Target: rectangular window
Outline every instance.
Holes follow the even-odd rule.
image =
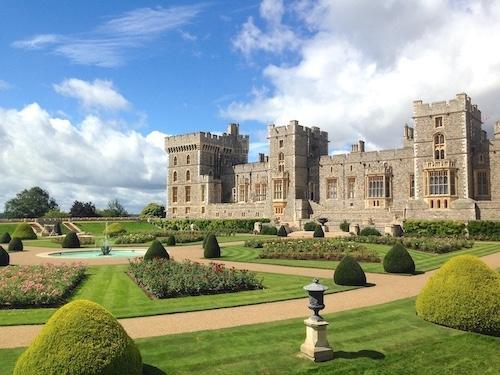
[[[201,209],[201,213],[204,214],[205,212],[205,207],[202,206]]]
[[[185,207],[185,214],[190,214],[191,211],[190,207]]]
[[[380,198],[385,197],[384,184],[384,177],[382,176],[370,176],[368,179],[368,197],[371,198]]]
[[[284,180],[275,180],[274,183],[274,191],[273,198],[276,199],[286,199],[286,193],[284,185]]]
[[[414,175],[410,175],[410,197],[415,197],[415,177]]]
[[[437,171],[429,171],[429,195],[448,195],[448,170],[439,170]]]
[[[337,178],[327,179],[327,199],[337,199]]]
[[[485,171],[478,171],[477,174],[477,194],[483,196],[487,196],[488,194],[488,179],[487,172]]]
[[[353,199],[355,196],[355,179],[354,177],[350,177],[348,178],[347,187],[347,195],[349,199]]]
[[[177,209],[178,208],[174,207],[172,209],[172,214],[175,215],[177,214]]]
[[[442,117],[436,117],[435,120],[435,127],[437,128],[443,126]]]
[[[178,199],[178,192],[177,187],[172,187],[172,201],[173,203],[177,203]]]
[[[206,187],[205,185],[201,185],[201,201],[204,202],[205,202],[206,196],[206,195],[205,191]]]
[[[185,186],[185,202],[191,202],[191,187],[189,186]]]
[[[267,188],[266,184],[256,184],[255,187],[255,200],[258,201],[265,201],[266,199],[266,192]]]
[[[246,202],[247,200],[247,185],[245,184],[241,184],[239,187],[239,192],[238,201],[241,202]]]

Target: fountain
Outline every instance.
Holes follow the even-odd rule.
[[[103,244],[100,248],[103,256],[109,256],[111,251],[111,246],[109,245],[108,232],[108,222],[106,221],[105,225],[104,240]]]

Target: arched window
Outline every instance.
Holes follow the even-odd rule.
[[[173,161],[173,165],[176,166],[177,164],[177,158],[178,157],[174,156]]]
[[[177,173],[178,172],[174,171],[172,177],[173,181],[176,182],[177,180]]]
[[[434,136],[434,156],[435,160],[440,160],[445,159],[445,139],[443,134],[439,133]]]
[[[213,173],[211,169],[209,172],[209,176],[212,177],[213,175]]]
[[[284,170],[284,153],[282,152],[280,152],[278,156],[278,170],[279,172],[283,172]]]
[[[190,181],[191,179],[191,175],[189,170],[187,171],[186,172],[186,181]]]
[[[186,158],[186,164],[190,164],[190,159],[191,161],[190,155],[187,155]]]

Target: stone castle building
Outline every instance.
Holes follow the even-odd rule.
[[[168,154],[167,218],[266,218],[299,226],[305,221],[321,217],[328,217],[330,225],[337,225],[345,219],[352,223],[380,226],[409,219],[500,219],[500,122],[496,123],[493,136],[490,140],[482,127],[481,112],[466,94],[458,94],[454,99],[430,104],[417,101],[413,103],[413,127],[404,125],[402,148],[377,151],[366,151],[364,142],[353,145],[350,154],[328,156],[328,134],[317,127],[306,127],[293,120],[286,126],[270,125],[268,129],[269,155],[260,154],[258,162],[248,163],[249,136],[239,134],[238,124],[230,124],[226,133],[219,136],[203,132],[167,137],[164,143]]]

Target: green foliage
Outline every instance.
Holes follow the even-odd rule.
[[[255,248],[262,248],[263,246],[263,242],[259,240],[256,240],[252,239],[244,242],[244,247]]]
[[[450,237],[464,236],[466,227],[463,222],[443,220],[444,221],[424,221],[408,220],[403,224],[404,235],[420,237]]]
[[[320,225],[312,221],[308,221],[310,222],[305,223],[303,229],[304,227],[304,231],[313,231]]]
[[[10,234],[7,232],[5,232],[0,234],[0,243],[3,244],[8,244],[10,242],[11,238]]]
[[[24,190],[17,194],[16,197],[10,200],[5,203],[5,211],[4,213],[7,218],[36,218],[44,216],[49,210],[57,209],[58,206],[55,200],[49,196],[49,193],[39,187],[32,187],[32,188]]]
[[[8,251],[10,252],[19,251],[23,251],[23,244],[21,239],[16,237],[13,237],[9,243],[8,247]]]
[[[135,344],[112,314],[101,306],[93,302],[85,300],[77,300],[62,307],[53,315],[30,346],[18,359],[14,371],[14,375],[84,374],[93,375],[138,375],[142,374],[142,361],[140,353]]]
[[[334,281],[337,285],[358,286],[362,286],[366,284],[366,276],[363,270],[359,264],[356,259],[348,255],[346,255],[340,262],[335,270],[334,275]]]
[[[366,227],[362,229],[359,234],[361,236],[381,236],[381,234],[376,228],[372,227]]]
[[[160,241],[156,240],[154,240],[148,249],[144,256],[144,260],[146,261],[158,258],[170,259],[170,257],[168,253]]]
[[[202,231],[213,232],[224,232],[247,233],[252,233],[253,231],[255,222],[269,223],[269,219],[259,218],[261,219],[178,219],[172,220],[168,219],[150,218],[150,222],[165,230],[171,230],[175,231],[179,230],[188,231],[191,229],[191,224],[193,224]]]
[[[54,225],[54,232],[58,235],[62,235],[62,229],[61,222],[56,222]]]
[[[275,226],[269,225],[263,225],[262,227],[261,234],[264,235],[277,235],[277,229]]]
[[[71,217],[96,217],[98,216],[95,205],[91,202],[84,202],[76,201],[76,199],[73,203],[69,213]]]
[[[282,237],[287,237],[288,235],[288,233],[285,227],[286,226],[281,225],[277,233],[277,236]]]
[[[411,256],[406,249],[402,244],[399,243],[395,245],[388,251],[383,260],[383,266],[385,271],[389,273],[398,273],[413,274],[415,271],[415,264]]]
[[[76,232],[70,231],[64,238],[61,244],[62,248],[80,248],[80,241]]]
[[[204,246],[204,257],[209,259],[212,258],[219,258],[221,255],[221,253],[219,245],[215,235],[213,234],[209,234],[206,239]]]
[[[155,203],[149,203],[149,204],[145,206],[142,210],[140,214],[141,217],[156,217],[161,218],[165,217],[165,207],[162,205]]]
[[[63,212],[58,209],[51,209],[42,217],[47,218],[66,218],[70,216],[69,213]]]
[[[30,239],[37,239],[37,237],[31,226],[27,223],[20,223],[16,228],[13,234],[12,233],[12,237],[16,237],[23,240]]]
[[[497,336],[500,336],[500,311],[499,307],[500,295],[500,275],[475,256],[468,255],[462,255],[453,258],[443,265],[428,281],[417,298],[416,305],[417,314],[424,319],[438,324],[462,330],[470,331]]]
[[[313,237],[317,238],[321,238],[325,236],[322,227],[318,225],[315,229],[313,235]]]
[[[168,246],[175,246],[176,244],[176,239],[174,235],[170,235],[166,238],[165,243]]]
[[[479,220],[475,221],[469,221],[467,227],[470,237],[475,239],[482,240],[487,240],[500,241],[500,221],[492,221]]]
[[[347,220],[344,219],[343,222],[341,222],[340,226],[339,226],[342,231],[345,232],[349,232],[350,224]]]
[[[184,296],[190,296],[236,292],[244,290],[248,290],[263,289],[262,283],[257,277],[256,273],[243,270],[237,270],[233,268],[225,268],[224,264],[211,263],[207,265],[189,261],[182,262],[168,261],[164,259],[156,259],[146,262],[132,261],[129,266],[129,270],[131,275],[140,286],[158,298],[166,298]]]
[[[0,247],[0,266],[8,266],[10,263],[10,256],[6,250],[1,246]]]
[[[98,211],[98,215],[104,217],[126,217],[129,215],[125,208],[123,206],[119,201],[119,199],[109,200],[107,208],[102,210]]]
[[[106,228],[102,233],[111,237],[116,237],[126,233],[126,230],[121,223],[115,222],[110,224],[109,224],[106,232]]]

